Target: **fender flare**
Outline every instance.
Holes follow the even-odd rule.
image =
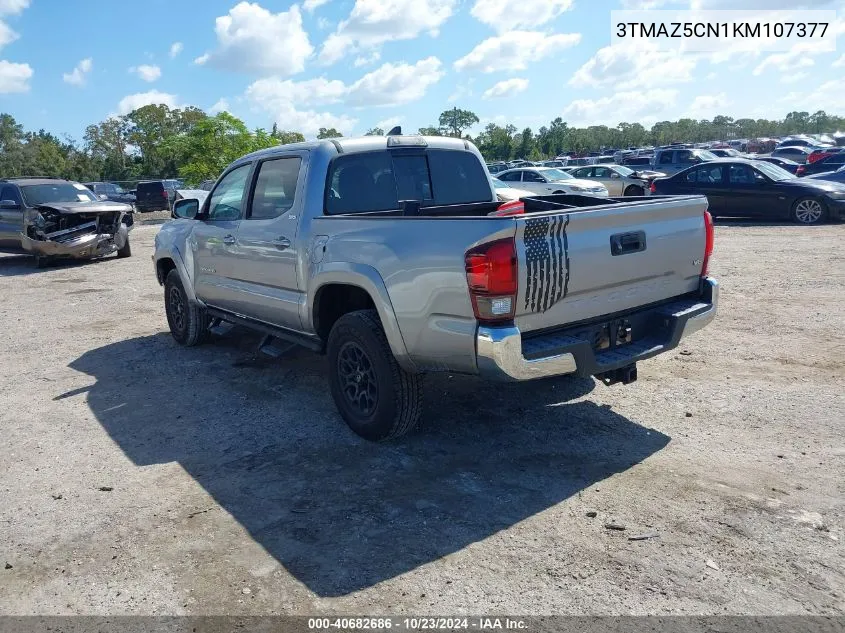
[[[367,292],[374,302],[392,352],[400,366],[406,371],[413,373],[418,372],[408,353],[386,286],[378,271],[369,265],[338,262],[331,262],[319,266],[313,273],[310,280],[306,303],[307,315],[303,315],[303,321],[311,331],[315,331],[313,306],[319,289],[329,284],[344,284],[358,287]]]
[[[189,301],[194,304],[199,305],[204,307],[204,304],[196,296],[193,283],[187,271],[187,268],[181,255],[178,249],[174,248],[170,250],[155,253],[156,275],[158,279],[158,263],[164,259],[169,259],[174,262],[175,267],[180,277],[184,289]],[[165,280],[160,278],[160,283],[163,284]]]

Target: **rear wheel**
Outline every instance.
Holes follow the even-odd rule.
[[[208,319],[204,309],[191,303],[188,299],[177,270],[173,269],[168,274],[164,285],[166,315],[173,338],[183,346],[194,346],[204,341],[208,334]]]
[[[362,310],[345,314],[335,324],[328,337],[329,379],[332,396],[341,415],[354,432],[368,440],[381,441],[399,437],[411,431],[419,422],[422,403],[422,376],[405,372],[397,363],[390,348],[376,311]]]
[[[792,209],[792,217],[794,221],[801,224],[810,225],[821,224],[826,218],[827,210],[823,202],[816,198],[806,197],[796,201]]]
[[[640,187],[631,185],[626,188],[623,193],[624,196],[644,196],[644,189]]]

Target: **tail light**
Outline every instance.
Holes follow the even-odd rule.
[[[524,203],[520,200],[511,201],[500,204],[496,211],[488,214],[492,216],[511,216],[524,214],[525,210]]]
[[[652,180],[649,185],[649,190],[652,194],[656,193],[656,186],[654,180]]]
[[[704,211],[705,235],[705,250],[702,263],[701,274],[702,277],[707,276],[709,269],[709,261],[714,248],[714,241],[715,237],[713,220],[709,211]]]
[[[796,170],[796,175],[800,177],[801,176],[802,176],[806,173],[807,169],[804,165],[799,165]]]
[[[166,189],[163,189],[162,192],[164,198],[168,198],[168,193]]]
[[[517,292],[517,260],[514,239],[505,239],[492,242],[468,251],[465,256],[465,267],[474,315],[479,322],[494,323],[513,319]]]

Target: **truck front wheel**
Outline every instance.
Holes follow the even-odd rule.
[[[354,432],[368,440],[382,441],[402,436],[412,430],[419,422],[422,402],[422,377],[404,371],[394,359],[376,310],[360,310],[343,315],[334,325],[328,337],[329,380],[332,395],[340,414]]]
[[[181,281],[178,271],[174,269],[167,274],[164,287],[166,316],[172,336],[180,344],[186,346],[194,346],[201,343],[207,338],[209,321],[204,309],[190,303]]]

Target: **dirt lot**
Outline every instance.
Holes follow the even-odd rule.
[[[304,351],[278,361],[254,356],[252,335],[232,335],[200,348],[179,349],[167,333],[160,291],[149,263],[156,226],[139,226],[133,234],[134,258],[36,270],[26,258],[0,258],[0,425],[0,614],[215,614],[320,613],[398,614],[563,613],[829,614],[845,612],[845,298],[845,227],[749,226],[719,225],[713,273],[722,283],[721,315],[674,353],[641,364],[636,385],[610,387],[568,378],[505,388],[462,377],[431,377],[424,430],[391,445],[370,445],[350,433],[336,414],[326,387],[324,360]]]

